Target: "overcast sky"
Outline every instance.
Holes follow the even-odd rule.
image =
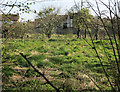
[[[75,4],[74,1],[74,0],[35,0],[39,2],[36,2],[36,4],[33,4],[31,7],[31,9],[34,9],[38,11],[42,10],[43,8],[52,7],[60,8],[61,11],[60,14],[65,14],[67,11],[68,10]],[[32,16],[29,14],[21,14],[21,18],[25,18],[25,21],[27,19],[31,19],[32,20],[36,17],[35,14],[32,14]],[[77,2],[77,3],[81,1],[79,0],[75,0]],[[40,2],[38,1],[42,1],[43,2]],[[29,17],[29,15],[30,15],[30,16]]]
[[[66,10],[69,10],[74,4],[74,0],[28,0],[32,2],[32,1],[36,1],[37,2],[29,7],[33,10],[35,10],[39,11],[43,9],[43,8],[52,7],[60,8],[61,10],[61,14],[65,14]],[[23,20],[29,20],[27,19],[32,20],[37,16],[33,13],[27,14],[23,13],[25,14],[22,13],[20,16],[20,21],[22,17],[23,18],[25,19]],[[7,1],[11,2],[9,1],[15,2],[15,0],[5,0],[1,0],[0,2],[1,4],[1,1],[3,3],[4,3]],[[12,8],[14,9],[10,12],[13,13],[15,13],[13,12],[19,10],[17,8]],[[16,1],[23,2],[28,1],[26,0],[18,0]],[[79,0],[75,0],[77,3],[81,1]],[[9,9],[9,8],[5,9],[7,10],[6,13]],[[19,11],[17,12],[21,13]],[[2,1],[5,1],[3,2]]]
[[[23,2],[27,1],[31,2],[36,1],[36,3],[31,5],[30,8],[33,10],[39,11],[43,9],[43,8],[52,7],[60,8],[61,9],[61,13],[59,14],[65,14],[67,11],[68,10],[74,5],[75,5],[74,0],[17,0],[19,2]],[[28,14],[22,13],[20,16],[20,22],[22,17],[24,20],[34,20],[36,17],[37,16],[33,13]],[[16,0],[0,0],[0,4],[1,2],[4,3],[7,1],[11,2],[9,1],[15,2]],[[15,12],[13,11],[17,12],[17,10],[19,9],[15,8],[10,12],[13,13]],[[94,1],[95,0],[89,0],[91,4],[92,3],[95,4]],[[79,3],[82,1],[80,0],[75,0],[77,2],[75,3]],[[106,8],[100,5],[100,9],[104,9]],[[101,0],[104,1],[106,4],[107,2],[107,0]],[[9,10],[9,9],[10,8],[6,9]],[[19,10],[18,12],[20,13]],[[5,2],[2,2],[3,1]]]

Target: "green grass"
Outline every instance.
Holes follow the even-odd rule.
[[[3,50],[7,49],[7,51],[4,56],[3,60],[8,62],[6,62],[5,66],[7,63],[11,65],[8,67],[3,67],[3,72],[5,76],[15,76],[12,74],[16,73],[14,69],[15,65],[23,68],[27,68],[26,73],[22,75],[28,78],[30,78],[29,80],[21,81],[16,82],[11,80],[10,83],[15,85],[10,85],[13,87],[12,88],[8,85],[4,84],[4,80],[3,83],[3,89],[12,89],[17,90],[16,89],[26,90],[35,88],[40,90],[39,86],[40,88],[41,86],[41,90],[52,90],[54,89],[49,85],[47,84],[42,85],[44,82],[37,79],[33,80],[35,76],[41,77],[34,73],[34,70],[30,69],[30,66],[26,61],[19,53],[22,52],[29,59],[32,64],[43,72],[45,72],[48,77],[50,77],[51,81],[56,85],[62,89],[66,90],[70,89],[73,90],[77,89],[78,90],[84,88],[96,89],[95,85],[91,86],[89,85],[90,81],[91,80],[87,77],[80,76],[78,75],[82,73],[84,76],[84,72],[92,76],[93,77],[97,76],[98,77],[94,80],[98,82],[103,79],[101,78],[105,75],[100,64],[99,60],[96,55],[94,50],[95,48],[94,46],[90,46],[82,39],[69,38],[60,36],[62,37],[58,38],[54,38],[54,37],[50,39],[27,39],[23,41],[19,39],[10,40],[4,45]],[[104,48],[109,56],[111,56],[111,60],[115,61],[114,60],[113,56],[112,49],[107,40],[102,40],[104,41],[96,40],[98,41],[94,41],[96,47],[98,51],[99,55],[101,55],[102,62],[105,68],[106,69],[110,69],[108,70],[109,72],[107,73],[111,74],[111,69],[109,63],[101,45],[101,42],[104,46]],[[108,88],[107,80],[105,79],[100,83],[98,84],[106,89]],[[91,44],[92,44],[90,39],[86,40]],[[59,84],[56,83],[55,80],[59,80]],[[21,76],[19,73],[17,76]],[[84,85],[85,82],[87,86]],[[77,84],[78,85],[80,86],[78,88]],[[67,80],[71,79],[70,80],[70,81]],[[21,88],[18,87],[20,86]]]

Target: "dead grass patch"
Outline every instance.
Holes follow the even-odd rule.
[[[37,55],[41,54],[40,53],[36,51],[31,51],[31,53],[32,55],[30,56]]]

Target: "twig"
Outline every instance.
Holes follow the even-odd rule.
[[[115,91],[111,83],[108,75],[104,67],[100,57],[99,56],[97,49],[94,43],[90,32],[88,31],[93,45],[95,48],[94,49],[97,56],[99,60],[103,70],[108,80],[109,84],[110,84],[112,89],[114,90],[112,91]],[[89,29],[87,25],[86,23],[86,27],[89,31]]]
[[[28,63],[35,71],[36,72],[45,79],[47,83],[53,87],[57,92],[60,92],[60,90],[53,85],[46,77],[44,74],[43,74],[37,69],[33,66],[31,62],[27,59],[25,55],[22,54],[24,53],[20,53],[20,54]]]

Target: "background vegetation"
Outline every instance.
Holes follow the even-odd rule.
[[[73,27],[68,29],[68,34],[58,34],[55,29],[60,26],[64,24],[67,18],[62,16],[62,17],[57,15],[58,11],[54,8],[47,8],[39,12],[38,15],[39,19],[33,22],[29,21],[25,23],[20,22],[11,24],[7,23],[3,23],[2,28],[2,70],[2,74],[3,90],[21,90],[19,91],[25,90],[40,91],[40,90],[44,91],[48,90],[65,91],[77,91],[75,90],[84,91],[97,91],[95,90],[104,91],[120,91],[120,32],[119,28],[120,26],[120,20],[118,14],[116,13],[119,8],[119,2],[114,2],[115,6],[111,6],[112,0],[109,1],[108,5],[100,0],[99,1],[102,5],[103,4],[108,10],[109,17],[106,13],[106,11],[100,11],[98,1],[95,0],[97,9],[96,11],[88,1],[85,3],[90,7],[88,8],[85,7],[83,2],[81,0],[81,6],[76,5],[71,9],[75,9],[68,12],[68,14],[72,17],[73,21]],[[95,12],[96,16],[90,15],[90,8]],[[72,30],[76,29],[78,31],[75,33],[69,33],[70,29]],[[106,15],[108,17],[102,17]]]

